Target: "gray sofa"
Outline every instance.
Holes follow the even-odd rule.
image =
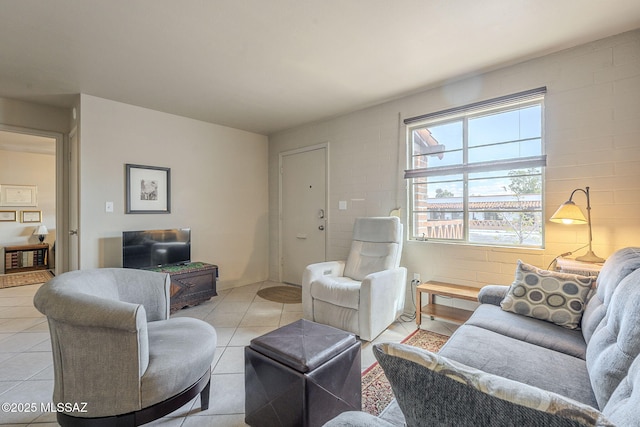
[[[579,329],[569,329],[550,322],[504,310],[500,305],[511,287],[493,285],[483,288],[479,296],[480,305],[469,320],[455,332],[438,354],[399,344],[379,344],[374,347],[374,352],[392,385],[397,400],[378,418],[362,413],[345,413],[329,422],[327,426],[385,426],[406,424],[410,426],[427,425],[538,425],[542,426],[597,425],[640,426],[640,271],[640,248],[625,248],[612,255],[605,263],[598,278],[596,291],[587,298]]]

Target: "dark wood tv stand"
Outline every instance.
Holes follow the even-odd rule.
[[[171,278],[170,301],[170,311],[172,313],[183,308],[197,305],[217,295],[216,286],[216,280],[218,276],[218,266],[201,262],[193,262],[186,265],[159,267],[151,270],[169,274]]]

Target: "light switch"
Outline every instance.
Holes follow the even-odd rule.
[[[110,213],[112,213],[114,210],[114,205],[112,201],[107,201],[105,204],[105,212]]]
[[[339,201],[339,210],[347,210],[347,201]]]

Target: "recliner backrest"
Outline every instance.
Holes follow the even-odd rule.
[[[355,280],[362,281],[368,274],[399,267],[402,249],[403,235],[402,225],[398,217],[369,217],[367,218],[357,218],[354,225],[353,238],[350,252],[345,265],[344,275]]]

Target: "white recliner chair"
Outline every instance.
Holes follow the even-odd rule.
[[[403,267],[399,267],[403,243],[403,227],[398,217],[371,217],[355,219],[352,244],[347,261],[331,261],[308,265],[303,275],[302,286],[303,315],[305,319],[339,328],[354,333],[364,340],[371,341],[383,331],[402,314],[405,300],[407,270]]]

